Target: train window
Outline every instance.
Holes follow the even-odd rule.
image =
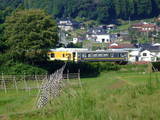
[[[103,55],[104,54],[100,53],[99,52],[98,57],[103,57]]]
[[[61,55],[64,57],[65,57],[65,54]]]
[[[126,57],[126,54],[124,53],[120,53],[120,57]]]
[[[93,53],[93,57],[97,57],[97,53]]]
[[[119,53],[114,53],[114,57],[118,57],[116,58],[120,57],[120,54]]]
[[[82,53],[82,58],[86,58],[86,53]]]
[[[104,53],[104,55],[103,53],[104,57],[109,57],[109,53]]]
[[[110,53],[110,57],[113,58],[114,57],[114,53]]]
[[[79,53],[77,54],[78,58],[81,58],[81,53]]]
[[[92,55],[91,53],[87,53],[87,57],[89,58],[93,56]]]
[[[53,53],[51,53],[51,58],[54,58],[55,56],[55,54]]]

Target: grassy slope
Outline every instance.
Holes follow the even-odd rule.
[[[154,87],[153,89],[149,89],[146,87],[146,83],[149,78],[149,75],[143,72],[127,72],[122,71],[118,72],[114,72],[102,73],[99,77],[95,78],[86,78],[82,79],[83,86],[83,90],[76,86],[68,87],[63,94],[59,97],[52,101],[52,105],[47,106],[47,108],[42,110],[33,110],[34,107],[36,96],[32,96],[36,94],[36,91],[31,91],[31,97],[29,97],[27,92],[23,91],[17,95],[15,91],[10,91],[6,96],[2,90],[0,96],[0,111],[1,119],[8,120],[8,119],[21,120],[64,120],[106,120],[108,119],[113,120],[136,119],[140,120],[153,119],[159,119],[160,115],[159,113],[160,109],[158,106],[160,103],[159,98],[160,100],[160,91],[159,86]],[[156,73],[152,73],[152,80],[156,82],[156,75],[160,78],[160,74]]]

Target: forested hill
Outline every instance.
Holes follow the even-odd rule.
[[[9,6],[14,7],[16,8],[19,4],[23,4],[25,8],[42,8],[44,9],[57,18],[62,18],[69,17],[73,18],[80,17],[86,19],[91,19],[96,20],[102,23],[106,23],[112,19],[122,18],[120,19],[141,19],[148,18],[156,16],[160,14],[160,0],[0,0],[0,7],[3,6],[2,9],[5,5],[5,7]]]

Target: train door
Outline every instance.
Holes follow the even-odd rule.
[[[73,53],[73,61],[75,61],[76,57],[76,53],[74,51]]]

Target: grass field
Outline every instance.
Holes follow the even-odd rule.
[[[158,120],[160,117],[160,106],[159,108],[160,100],[159,102],[160,96],[160,86],[159,88],[160,73],[152,73],[150,74],[144,71],[137,70],[133,71],[125,71],[123,68],[122,70],[115,72],[114,71],[110,72],[104,72],[99,76],[95,78],[85,78],[81,79],[82,83],[82,88],[77,84],[66,87],[61,95],[52,101],[52,103],[47,105],[46,108],[39,110],[35,109],[36,101],[37,90],[31,90],[30,96],[27,91],[20,91],[17,94],[16,90],[8,91],[7,95],[1,89],[0,94],[0,120]],[[71,82],[76,82],[71,80]]]

